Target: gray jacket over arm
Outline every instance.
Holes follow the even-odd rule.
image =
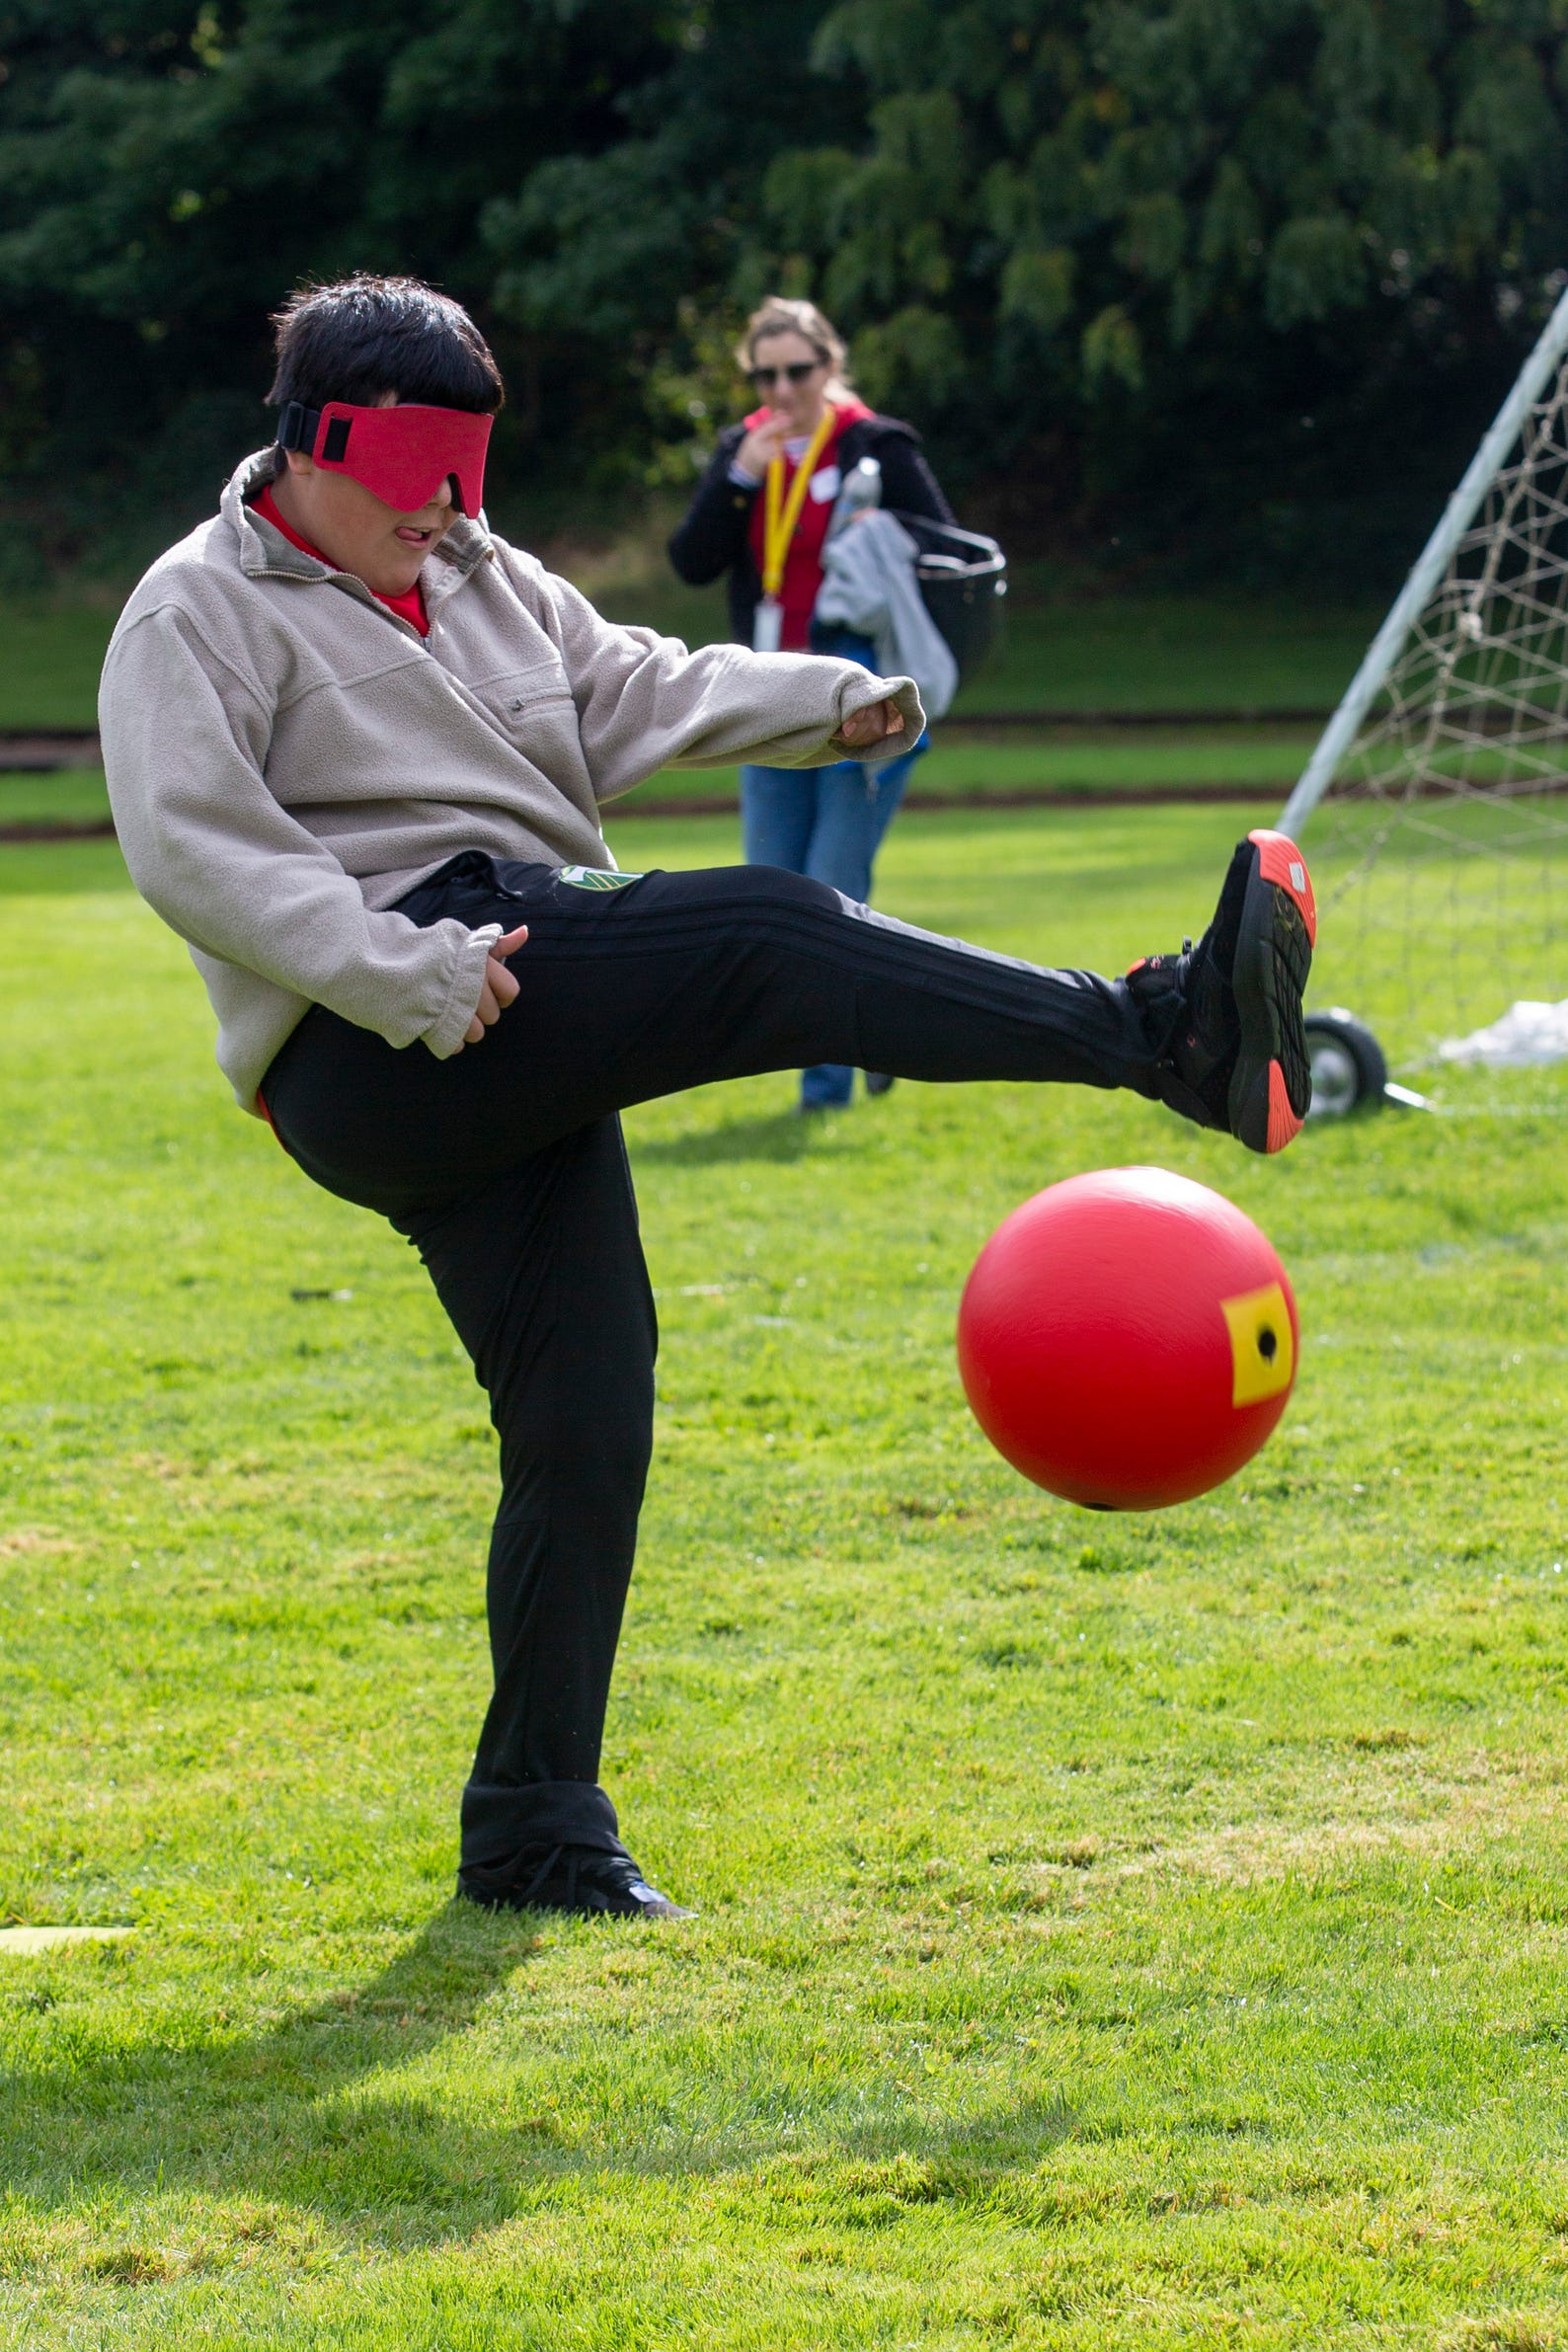
[[[574,588],[477,523],[459,518],[421,573],[431,630],[425,639],[356,581],[298,550],[244,502],[279,470],[276,451],[250,458],[226,487],[219,514],[162,557],[133,591],[108,649],[99,709],[116,826],[137,889],[190,946],[219,1020],[218,1060],[247,1110],[274,1056],[312,1003],[324,1005],[401,1048],[419,1042],[440,1058],[457,1050],[475,1010],[496,926],[474,931],[450,919],[422,930],[391,907],[413,884],[464,849],[531,862],[612,867],[598,809],[665,766],[822,765],[844,755],[833,739],[849,714],[892,695],[908,732],[856,756],[889,757],[917,737],[923,716],[911,681],[876,679],[855,664],[717,646],[690,653],[677,640],[605,622]]]

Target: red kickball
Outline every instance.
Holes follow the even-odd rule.
[[[1063,1499],[1091,1508],[1145,1511],[1185,1501],[1229,1478],[1267,1441],[1290,1399],[1299,1348],[1298,1319],[1289,1277],[1269,1240],[1243,1212],[1207,1187],[1159,1169],[1137,1167],[1082,1174],[1048,1188],[1011,1214],[981,1249],[963,1295],[958,1326],[959,1363],[968,1400],[991,1444],[1026,1477]]]

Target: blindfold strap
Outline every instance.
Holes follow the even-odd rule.
[[[316,443],[321,424],[321,411],[308,409],[295,400],[284,405],[279,418],[275,441],[284,450],[297,449],[331,464],[342,463],[349,439],[350,420],[341,417],[330,420],[324,444],[318,451]]]

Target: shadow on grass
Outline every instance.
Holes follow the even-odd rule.
[[[491,2062],[470,2099],[462,2082],[431,2093],[407,2078],[421,2060],[474,2026],[488,1998],[540,1951],[540,1936],[524,1918],[483,1915],[455,1902],[433,1918],[409,1947],[364,1986],[301,2006],[268,2030],[250,2036],[203,2032],[62,2047],[57,2065],[9,2074],[0,2112],[5,2180],[10,2194],[44,2210],[107,2191],[118,2201],[172,2192],[312,2212],[328,2227],[416,2246],[496,2226],[552,2177],[606,2173],[698,2177],[784,2159],[793,2169],[921,2167],[891,2192],[914,2202],[984,2195],[1002,2172],[1028,2167],[1079,2127],[1059,2095],[938,2122],[920,2121],[901,2101],[876,2112],[823,2113],[804,2145],[797,2092],[782,2093],[777,2128],[765,2086],[757,2085],[750,2128],[737,2141],[731,2119],[733,2080],[713,2080],[711,2129],[693,2117],[683,2071],[672,2076],[635,2033],[587,2029],[545,2069],[527,2066],[536,2023],[520,2007],[513,2022],[516,2073]],[[597,1922],[586,1931],[629,1942],[618,1928]],[[847,2183],[852,2195],[880,2187],[870,2178]]]
[[[494,2131],[467,2132],[414,2091],[368,2084],[377,2076],[404,2070],[473,2024],[485,2000],[538,1949],[538,1934],[525,1919],[487,1915],[454,1902],[433,1918],[409,1946],[367,1984],[301,2006],[264,2032],[235,2036],[211,2027],[187,2035],[65,2049],[56,2067],[9,2073],[1,2105],[4,2176],[12,2193],[74,2203],[85,2187],[185,2189],[204,2196],[285,2201],[343,2220],[350,2212],[412,2226],[399,2233],[422,2241],[505,2208],[496,2175],[502,2141]]]
[[[804,1117],[794,1108],[784,1113],[734,1120],[715,1128],[668,1138],[634,1141],[633,1163],[695,1166],[734,1162],[764,1161],[785,1164],[804,1159],[831,1129],[837,1114]]]

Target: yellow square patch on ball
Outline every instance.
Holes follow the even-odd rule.
[[[1281,1285],[1275,1283],[1219,1301],[1229,1331],[1233,1362],[1232,1405],[1238,1407],[1273,1397],[1290,1386],[1294,1372],[1294,1340],[1291,1319]]]

